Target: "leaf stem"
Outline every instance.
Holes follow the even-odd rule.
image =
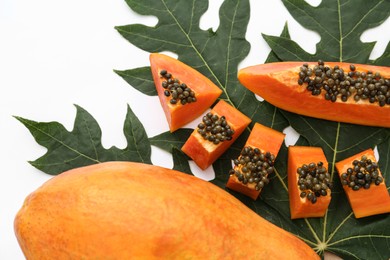
[[[321,244],[321,242],[317,234],[314,229],[311,225],[307,218],[304,219],[306,223],[309,228],[309,229],[312,233],[314,238],[318,244]]]
[[[228,74],[229,61],[230,53],[231,37],[238,7],[240,1],[237,1],[235,10],[231,24],[230,33],[229,32],[227,51],[227,56],[225,70],[226,75],[225,80],[225,85],[222,84],[222,83],[211,68],[201,53],[195,45],[192,40],[188,33],[187,33],[179,22],[174,15],[170,10],[166,4],[165,0],[161,0],[167,11],[189,42],[190,45],[202,61],[205,66],[207,69],[211,74],[216,81],[219,86],[223,91],[226,96],[226,101],[232,105],[233,106],[237,108],[233,102],[232,102],[230,97],[226,89],[227,85],[228,78],[229,72]]]
[[[96,163],[100,163],[100,161],[85,154],[81,153],[77,150],[68,145],[62,141],[56,138],[55,136],[51,135],[47,132],[42,131],[41,129],[32,124],[27,120],[21,117],[16,116],[15,118],[22,122],[24,124],[29,126],[44,135],[55,141],[61,145],[65,147],[76,154],[87,159]]]
[[[330,245],[332,244],[328,244],[334,236],[346,221],[352,216],[353,212],[351,212],[335,229],[329,236],[327,242],[326,240],[326,244]]]
[[[339,38],[340,36],[339,45],[339,50],[340,54],[339,61],[342,62],[343,60],[343,44],[342,27],[342,22],[341,11],[341,7],[340,0],[337,0],[338,14],[338,19],[339,21],[338,25],[339,29]]]
[[[354,239],[367,238],[381,238],[390,239],[390,236],[382,235],[371,235],[367,234],[369,235],[358,235],[345,238],[335,241],[334,242],[329,244],[329,246],[332,246],[346,241]]]
[[[281,176],[277,170],[276,169],[275,167],[274,170],[276,176],[279,180],[286,191],[288,192],[288,188],[284,182]]]
[[[167,3],[163,0],[161,0],[167,11],[172,18],[180,29],[187,39],[189,41],[190,45],[202,61],[206,67],[212,75],[217,82],[219,86],[223,89],[224,89],[222,84],[218,78],[208,64],[202,55],[194,44],[191,38],[187,32],[184,29],[176,18],[170,10],[166,4]]]

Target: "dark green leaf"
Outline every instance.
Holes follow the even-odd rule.
[[[192,174],[192,172],[190,166],[188,162],[188,157],[180,150],[175,147],[172,147],[172,152],[174,168],[172,169],[180,171],[185,173]]]
[[[304,27],[310,30],[317,32],[320,36],[321,40],[317,45],[317,53],[312,57],[316,60],[321,59],[327,61],[348,61],[358,63],[367,63],[368,60],[375,43],[363,43],[360,39],[363,32],[368,29],[378,26],[388,18],[389,14],[390,2],[385,0],[376,0],[372,1],[360,0],[351,1],[343,0],[327,0],[323,1],[316,7],[312,6],[303,0],[282,0],[285,6],[293,17]],[[283,60],[287,60],[280,53],[276,51],[277,56]],[[297,46],[291,45],[290,51],[293,53]]]
[[[286,37],[280,37],[270,36],[263,34],[263,37],[271,48],[274,54],[283,61],[305,61],[312,60],[313,56],[301,48],[297,43]]]
[[[55,175],[67,170],[79,167],[107,161],[119,160],[123,160],[148,163],[151,164],[151,148],[143,126],[128,106],[127,114],[124,127],[124,133],[128,144],[126,148],[122,150],[115,147],[106,149],[102,146],[101,139],[101,130],[95,119],[85,110],[79,106],[76,106],[77,112],[73,130],[70,132],[66,130],[64,126],[57,122],[37,122],[19,117],[15,117],[27,127],[35,139],[37,143],[47,148],[46,154],[34,161],[30,162],[33,166],[49,174]]]
[[[141,67],[143,68],[138,68],[134,69],[121,71],[117,70],[114,70],[118,75],[122,77],[125,81],[131,85],[136,89],[145,94],[151,96],[155,96],[157,95],[157,91],[155,87],[151,72],[150,67]]]
[[[168,152],[171,152],[173,147],[180,149],[184,144],[193,131],[193,129],[183,128],[185,129],[180,129],[172,133],[168,132],[165,132],[156,136],[152,137],[149,139],[151,144],[152,145],[156,146]]]
[[[128,105],[126,118],[124,126],[124,132],[127,142],[127,147],[122,151],[115,148],[117,154],[115,160],[124,160],[129,161],[146,163],[151,164],[151,148],[149,140],[147,135],[143,126],[131,109]]]
[[[372,64],[380,66],[389,66],[390,62],[390,42],[389,42],[382,56],[373,61],[371,61]]]
[[[299,116],[299,115],[283,111],[283,113],[289,120],[293,128],[304,137],[308,140],[311,146],[315,146],[322,147],[329,163],[335,164],[334,163],[366,149],[373,148],[378,144],[382,143],[388,136],[388,131],[384,128],[360,126],[349,124],[334,122],[307,117]],[[352,136],[355,138],[350,138]]]
[[[385,177],[386,186],[390,188],[390,159],[389,161],[390,155],[390,134],[389,137],[383,142],[379,144],[378,145],[377,147],[379,155],[380,155],[378,163],[381,170],[382,175],[386,176]],[[388,133],[390,130],[390,129],[388,129]]]
[[[266,63],[279,62],[283,61],[281,59],[277,57],[276,53],[272,50],[271,50],[265,62]],[[290,39],[290,35],[289,33],[288,26],[287,21],[280,36],[281,37]],[[264,35],[263,36],[264,38]]]

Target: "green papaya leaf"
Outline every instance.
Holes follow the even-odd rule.
[[[270,36],[263,34],[263,37],[271,48],[272,48],[273,52],[272,52],[279,60],[280,61],[305,61],[312,60],[313,56],[312,55],[308,53],[295,42],[293,41],[288,37],[282,37]]]
[[[372,64],[380,66],[388,66],[390,63],[390,42],[389,42],[382,56],[376,59],[377,60],[370,61]]]
[[[375,43],[363,43],[360,39],[363,32],[368,29],[378,26],[388,18],[390,5],[390,1],[378,0],[369,1],[361,0],[350,1],[342,0],[325,0],[315,7],[302,0],[282,0],[284,5],[296,21],[300,23],[303,27],[316,32],[320,35],[321,39],[316,48],[317,50],[310,60],[341,61],[359,63],[367,63]],[[294,53],[298,47],[296,44],[286,45],[284,39],[281,39],[278,45],[289,50],[289,53]],[[279,58],[285,61],[289,59],[282,54],[283,50],[275,47],[271,49],[277,53]],[[298,57],[302,58],[305,54],[298,50]]]
[[[185,173],[192,174],[192,173],[188,160],[187,156],[180,150],[175,147],[172,147],[173,165],[173,169],[176,170],[180,171]]]
[[[151,96],[155,96],[157,95],[157,91],[155,87],[151,72],[150,67],[141,67],[143,68],[139,68],[121,71],[117,70],[113,71],[122,77],[125,81],[144,94]]]
[[[322,147],[329,162],[333,164],[334,163],[366,149],[373,148],[387,139],[389,135],[386,128],[359,126],[343,123],[334,122],[313,118],[300,116],[296,114],[283,111],[281,112],[288,118],[291,125],[298,133],[306,138],[311,146],[317,146]],[[350,138],[352,136],[355,138]]]
[[[265,62],[265,63],[280,62],[283,60],[279,59],[275,52],[271,49],[271,50]],[[290,36],[288,28],[288,24],[286,23],[280,36],[281,37],[290,39]],[[269,37],[263,34],[263,35],[264,38]]]
[[[389,137],[383,142],[377,145],[378,154],[380,155],[378,162],[379,166],[381,170],[382,174],[386,176],[385,182],[387,187],[390,187],[390,159],[389,161],[390,155],[390,135],[388,135]],[[387,129],[389,133],[390,129]]]
[[[113,147],[106,149],[102,146],[101,139],[101,130],[95,119],[84,109],[76,105],[77,112],[73,130],[69,133],[64,126],[57,122],[37,122],[20,117],[15,118],[26,126],[33,136],[37,143],[47,148],[47,152],[37,160],[29,162],[35,167],[44,172],[52,175],[56,175],[67,170],[79,167],[107,161],[130,161],[147,163],[151,164],[151,147],[145,131],[142,125],[128,105],[126,119],[124,125],[124,132],[127,142],[127,147],[123,149]]]
[[[184,144],[193,131],[193,129],[186,128],[182,128],[172,133],[168,132],[165,132],[156,136],[152,137],[149,139],[151,144],[152,145],[156,146],[168,152],[171,152],[173,147],[180,150],[181,148]]]

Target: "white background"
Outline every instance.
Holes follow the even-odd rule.
[[[16,240],[13,229],[13,220],[25,197],[51,177],[37,170],[28,163],[44,154],[46,150],[35,142],[26,128],[12,116],[19,116],[36,121],[57,121],[63,124],[68,130],[72,130],[76,110],[73,104],[79,105],[88,111],[100,124],[103,134],[102,140],[105,147],[116,146],[123,149],[126,145],[122,130],[128,103],[144,125],[149,137],[159,134],[168,130],[164,115],[156,97],[149,97],[139,93],[113,72],[113,69],[123,70],[149,65],[148,53],[138,49],[130,44],[117,33],[113,26],[135,23],[144,23],[153,27],[157,22],[156,18],[137,15],[126,5],[125,1],[79,0],[60,1],[56,0],[0,0],[0,160],[1,164],[0,177],[0,259],[24,259],[23,255]],[[280,1],[251,1],[251,17],[247,37],[252,46],[249,56],[241,63],[239,67],[263,63],[270,49],[262,38],[261,33],[278,36],[287,20],[291,37],[310,53],[315,53],[315,45],[320,39],[316,33],[303,29],[290,15]],[[389,19],[378,28],[365,32],[362,37],[362,41],[378,41],[371,58],[373,59],[381,55],[389,39],[390,23]],[[201,18],[201,29],[218,28],[218,9],[223,0],[211,0],[209,11]],[[172,168],[171,156],[153,147],[153,163]],[[212,178],[212,171],[200,172],[193,167],[199,177]],[[311,4],[318,5],[320,0],[310,0]]]

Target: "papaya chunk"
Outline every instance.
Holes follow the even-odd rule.
[[[390,67],[334,62],[325,62],[319,61],[318,63],[310,62],[305,63],[299,62],[279,62],[252,66],[239,70],[238,79],[244,86],[270,103],[279,108],[298,114],[327,120],[371,126],[390,127]]]
[[[328,163],[321,147],[293,146],[288,146],[288,188],[290,208],[291,219],[315,217],[323,217],[325,214],[331,200],[331,188],[330,176],[327,171],[328,167]],[[315,177],[318,181],[313,181]],[[322,184],[327,184],[324,188]],[[323,177],[319,175],[323,173]],[[300,186],[305,185],[303,188]]]
[[[169,127],[171,133],[199,117],[203,113],[215,102],[223,91],[218,87],[209,79],[196,70],[178,60],[163,54],[153,53],[150,56],[150,62],[153,78],[160,102],[165,114]]]
[[[357,154],[336,163],[336,167],[345,192],[350,204],[356,218],[360,218],[379,214],[390,213],[390,196],[380,170],[376,163],[375,155],[373,149],[368,149]],[[346,175],[350,175],[348,174],[356,176],[352,179]],[[363,180],[360,186],[359,179]],[[353,171],[356,166],[358,171]],[[364,165],[359,164],[363,160]],[[362,177],[358,175],[363,174]],[[351,182],[355,182],[352,185]]]
[[[203,170],[207,168],[221,156],[226,151],[245,129],[251,121],[251,119],[229,104],[225,100],[220,100],[208,114],[210,117],[215,116],[219,118],[224,118],[230,129],[234,132],[229,139],[217,143],[217,145],[213,139],[218,133],[207,138],[211,139],[211,140],[205,139],[208,134],[206,133],[201,134],[203,130],[198,126],[192,133],[181,149],[186,154]],[[203,122],[208,119],[206,114],[203,118]]]
[[[320,259],[313,249],[296,236],[271,223],[254,212],[233,196],[216,186],[204,180],[181,172],[147,164],[117,161],[101,163],[71,170],[58,175],[48,181],[28,196],[15,218],[14,226],[17,239],[26,259],[283,259],[287,256],[292,259]]]
[[[255,200],[258,198],[263,188],[269,181],[268,176],[269,174],[273,173],[273,165],[276,157],[285,138],[285,134],[258,123],[255,123],[243,149],[239,157],[234,162],[234,167],[231,171],[226,187],[241,193]]]

